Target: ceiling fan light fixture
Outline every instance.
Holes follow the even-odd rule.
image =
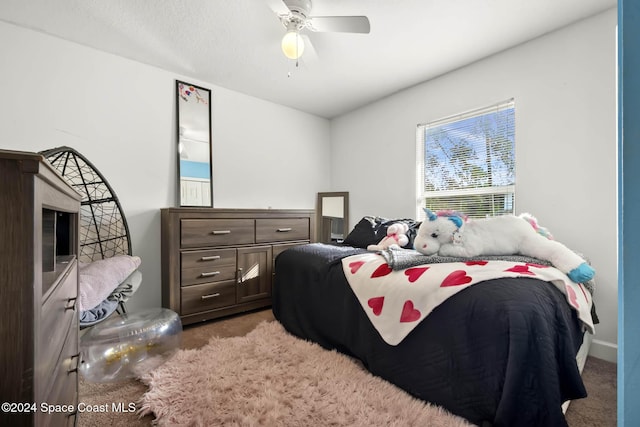
[[[283,37],[281,45],[283,52],[287,58],[292,59],[297,59],[301,57],[304,52],[304,42],[297,29],[289,30]]]

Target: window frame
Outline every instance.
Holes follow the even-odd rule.
[[[425,220],[424,208],[428,197],[440,197],[473,196],[491,194],[499,195],[512,194],[511,205],[511,211],[515,213],[516,205],[516,171],[515,158],[516,152],[515,129],[515,98],[507,100],[484,107],[477,108],[429,122],[418,124],[416,130],[416,219]],[[426,182],[425,182],[427,130],[433,128],[488,114],[493,112],[497,113],[511,108],[513,111],[513,183],[509,185],[502,185],[487,187],[474,187],[459,189],[451,189],[432,191],[425,191]]]

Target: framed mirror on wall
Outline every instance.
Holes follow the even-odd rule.
[[[318,233],[317,231],[318,242],[325,243],[341,243],[347,235],[349,231],[348,217],[349,197],[349,192],[319,192],[317,202],[317,221]]]
[[[179,206],[204,207],[213,207],[213,202],[211,116],[211,90],[181,81],[176,81],[176,103],[177,121]]]

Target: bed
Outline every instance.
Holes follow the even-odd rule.
[[[585,325],[559,288],[535,277],[505,277],[480,281],[450,296],[439,304],[395,345],[389,344],[373,324],[367,309],[359,300],[346,277],[350,271],[343,261],[355,256],[372,256],[364,247],[349,246],[348,238],[345,244],[312,244],[295,247],[282,252],[276,259],[273,293],[273,314],[291,334],[317,343],[328,349],[334,349],[359,359],[370,372],[389,381],[418,398],[437,405],[478,425],[511,426],[566,426],[562,403],[587,396],[576,359],[585,335]]]

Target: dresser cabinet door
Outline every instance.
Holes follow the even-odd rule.
[[[271,246],[255,246],[257,247],[239,248],[237,251],[237,263],[238,267],[237,284],[237,302],[241,303],[270,297],[271,293],[272,257],[272,250]]]

